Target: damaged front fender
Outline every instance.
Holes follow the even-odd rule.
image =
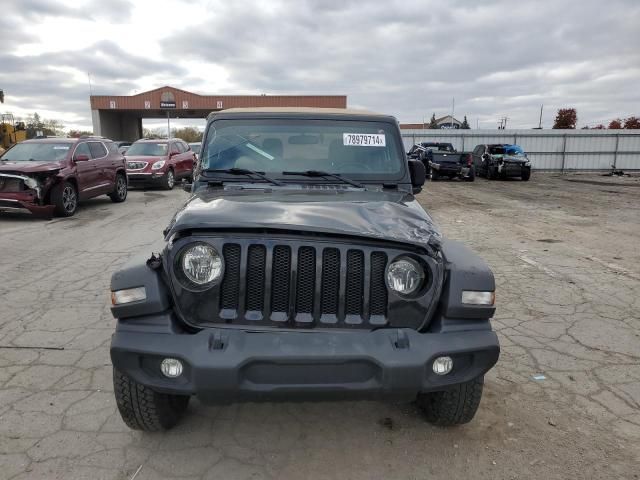
[[[46,196],[54,181],[56,172],[52,172],[43,179],[37,178],[32,176],[16,173],[6,173],[2,172],[0,175],[0,210],[7,211],[15,211],[26,210],[36,215],[53,216],[54,206],[45,204]]]

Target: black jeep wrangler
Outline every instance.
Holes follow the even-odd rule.
[[[185,411],[191,395],[206,403],[249,401],[387,398],[417,401],[429,421],[444,426],[470,422],[479,406],[485,374],[499,357],[498,339],[489,322],[494,313],[494,276],[485,263],[462,244],[442,238],[435,224],[414,198],[426,179],[423,163],[407,160],[395,117],[348,110],[316,109],[232,109],[209,115],[191,198],[176,214],[165,231],[166,246],[161,254],[135,258],[111,277],[112,313],[118,320],[111,346],[115,395],[121,416],[130,428],[152,431],[173,427]]]

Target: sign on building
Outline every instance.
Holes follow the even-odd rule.
[[[176,107],[176,103],[175,98],[173,93],[166,91],[168,92],[163,92],[161,95],[160,108],[163,109],[175,109]]]

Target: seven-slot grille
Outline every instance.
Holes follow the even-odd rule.
[[[387,290],[384,277],[388,257],[385,252],[372,249],[363,249],[346,246],[273,245],[251,244],[242,248],[240,244],[226,243],[222,249],[225,265],[225,274],[220,286],[219,303],[219,317],[229,321],[239,319],[270,324],[281,324],[292,322],[301,326],[317,324],[328,326],[359,327],[383,326],[387,324]]]

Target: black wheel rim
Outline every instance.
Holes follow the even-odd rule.
[[[63,207],[66,212],[71,212],[75,211],[77,204],[77,198],[75,190],[72,186],[66,185],[63,190],[62,195],[62,201]]]
[[[126,197],[127,193],[127,188],[126,183],[122,177],[120,176],[117,181],[117,194],[119,198],[123,199]]]

